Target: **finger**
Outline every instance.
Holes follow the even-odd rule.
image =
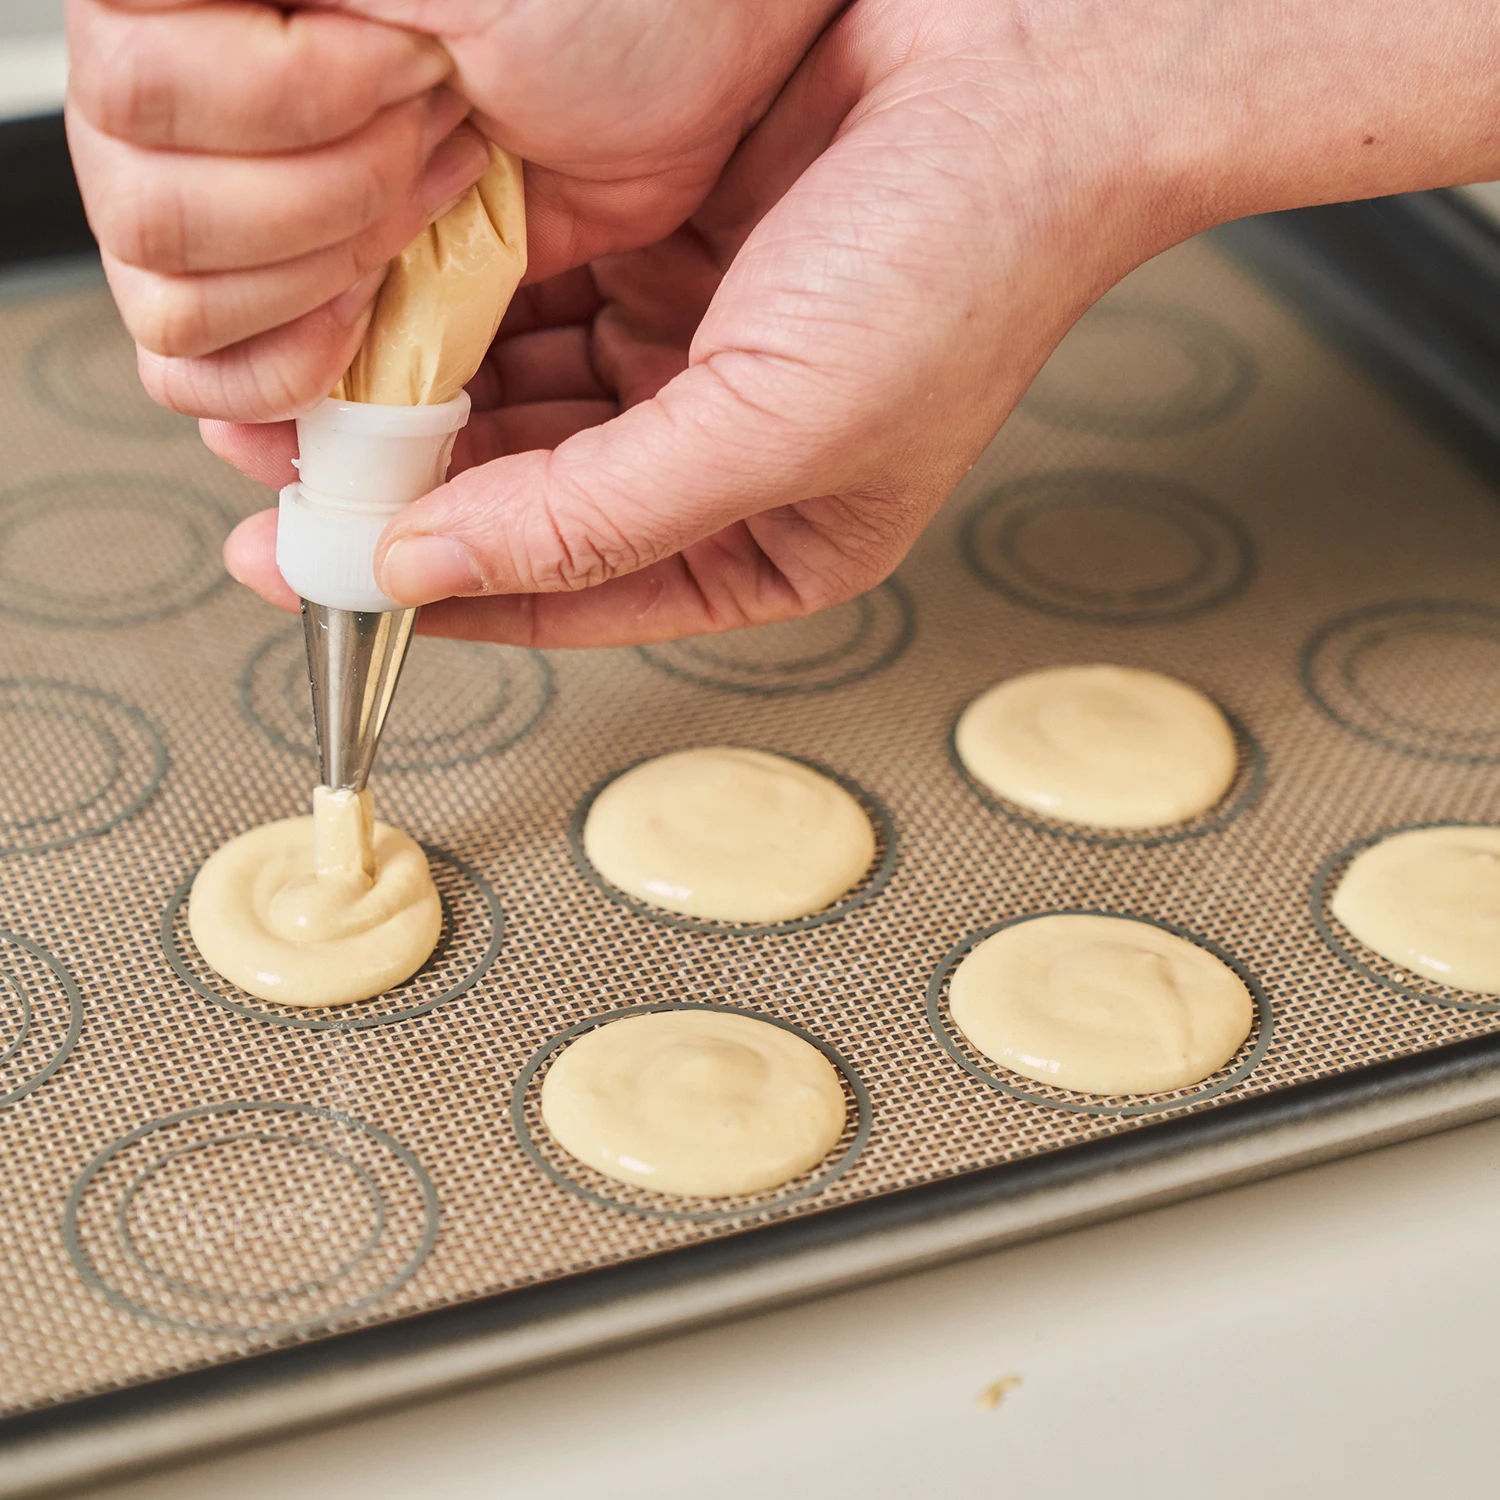
[[[667,172],[649,176],[632,175],[623,181],[593,181],[528,162],[526,177],[528,252],[527,283],[540,282],[604,257],[651,244],[673,232],[698,207],[718,165],[699,165],[696,170]]]
[[[575,325],[538,331],[497,340],[468,390],[477,410],[558,400],[612,398],[612,393],[594,368],[591,329]]]
[[[507,407],[476,413],[455,442],[451,471],[454,475],[500,456],[556,447],[577,433],[618,416],[619,405],[611,400],[559,400]]]
[[[341,298],[286,325],[201,359],[165,357],[138,349],[137,369],[148,394],[162,406],[195,417],[254,423],[277,421],[305,412],[322,399],[348,367],[368,327],[378,275],[352,296]],[[354,307],[358,296],[368,296],[361,306]]]
[[[499,336],[503,338],[541,328],[590,322],[603,304],[589,267],[581,266],[552,277],[523,285],[514,296],[501,323]]]
[[[610,402],[557,402],[508,408],[476,417],[459,436],[453,461],[456,471],[471,464],[470,444],[485,455],[554,446],[585,427],[609,419],[618,409]],[[256,482],[277,489],[296,480],[297,434],[293,423],[242,424],[205,420],[199,424],[205,446]],[[276,511],[264,511],[241,522],[225,543],[225,562],[233,576],[281,607],[294,607],[295,598],[285,584],[275,564]]]
[[[415,195],[361,235],[302,257],[248,270],[168,275],[131,266],[104,250],[101,254],[111,287],[128,329],[139,344],[157,355],[194,357],[206,355],[295,320],[337,297],[391,261],[446,203],[469,186],[475,159],[465,131],[442,143],[434,152]]]
[[[210,451],[231,464],[248,478],[258,483],[278,490],[297,479],[297,471],[293,461],[299,452],[295,425],[290,421],[256,424],[243,424],[206,419],[200,422],[200,435]]]
[[[238,270],[283,261],[339,243],[366,230],[418,192],[427,159],[463,116],[465,105],[444,88],[430,97],[389,108],[353,136],[328,146],[278,157],[232,157],[138,150],[100,132],[76,110],[69,112],[69,140],[93,229],[102,246],[126,264],[168,274]],[[478,133],[466,127],[459,135],[471,156],[476,181],[488,162],[487,147]]]
[[[295,611],[301,607],[299,598],[283,579],[275,562],[276,510],[266,510],[255,514],[238,524],[226,539],[223,554],[226,568],[235,579],[251,588],[269,602],[283,609]]]
[[[593,278],[608,302],[595,321],[592,348],[593,362],[605,384],[616,392],[623,408],[653,397],[688,367],[690,345],[721,281],[722,269],[701,236],[687,227],[646,250],[594,262]]]
[[[644,570],[744,522],[791,593],[808,609],[883,575],[992,434],[1069,314],[1028,295],[961,239],[934,240],[932,225],[974,215],[967,185],[957,207],[950,174],[909,172],[903,143],[950,148],[947,137],[928,141],[922,133],[950,129],[948,114],[911,119],[894,110],[865,129],[847,133],[755,227],[694,334],[690,366],[649,399],[543,453],[522,453],[467,471],[410,507],[388,527],[377,552],[377,577],[391,597],[413,605],[456,595],[574,594]],[[984,206],[993,237],[1012,235],[1003,265],[1028,267],[1031,229],[1022,215],[1007,221],[1000,203]],[[959,155],[971,144],[960,126]],[[1003,199],[1003,183],[984,187]]]
[[[424,607],[418,618],[418,632],[429,635],[548,649],[611,647],[655,642],[796,618],[807,608],[744,528],[737,526],[689,551],[635,573],[574,594],[535,594],[442,600]],[[863,590],[850,586],[849,597]]]
[[[849,435],[846,417],[804,388],[793,372],[763,371],[771,380],[726,372],[727,362],[691,368],[651,400],[598,427],[585,428],[551,452],[526,452],[467,471],[410,507],[387,529],[377,554],[377,578],[388,594],[404,603],[424,603],[454,595],[574,592],[640,570],[768,506],[811,497],[830,489]],[[746,388],[790,374],[771,406],[748,395]],[[784,403],[803,405],[801,419],[775,409]]]
[[[69,10],[69,90],[77,107],[100,132],[142,147],[230,154],[287,152],[330,143],[358,131],[385,108],[427,93],[452,72],[452,61],[439,43],[418,33],[353,17],[313,10],[289,12],[260,3],[225,3],[177,8],[170,14],[121,9],[102,0],[74,0]]]

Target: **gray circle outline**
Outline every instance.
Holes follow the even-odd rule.
[[[1193,377],[1161,404],[1157,415],[1090,400],[1053,399],[1033,385],[1017,407],[1022,413],[1050,427],[1118,437],[1161,437],[1209,427],[1237,410],[1254,390],[1259,374],[1254,356],[1226,329],[1194,310],[1163,302],[1098,302],[1083,315],[1079,322],[1134,322],[1144,327],[1168,330],[1193,367]]]
[[[108,725],[87,715],[65,709],[44,709],[39,710],[66,724],[83,725],[96,734],[105,753],[105,772],[103,782],[99,789],[60,811],[23,818],[13,819],[0,817],[0,837],[13,830],[20,832],[47,827],[83,813],[106,798],[120,781],[124,771],[124,749],[118,737]]]
[[[174,521],[187,521],[186,512],[196,509],[232,527],[239,518],[210,495],[189,485],[147,474],[130,474],[123,471],[103,471],[38,479],[0,493],[0,550],[11,533],[24,522],[24,515],[6,515],[9,507],[23,503],[28,492],[84,483],[149,485],[153,490],[170,494],[175,501],[186,501],[183,510],[169,516]],[[211,578],[201,587],[173,602],[121,608],[118,612],[94,618],[73,616],[61,608],[50,610],[6,603],[4,574],[0,574],[0,615],[42,626],[97,630],[116,629],[173,618],[202,604],[229,584],[229,574],[216,565]],[[186,573],[123,596],[122,603],[133,598],[148,601],[190,580],[196,565]],[[109,509],[101,502],[92,502],[82,496],[49,506],[49,515],[66,510]],[[200,531],[191,535],[202,557],[215,558],[219,547]],[[149,503],[127,508],[152,514]]]
[[[885,888],[894,873],[899,839],[895,823],[885,804],[852,778],[816,760],[761,746],[741,746],[796,762],[836,783],[856,800],[873,825],[877,838],[877,856],[858,883],[838,901],[806,916],[767,924],[735,923],[695,918],[644,903],[613,885],[591,864],[583,845],[583,830],[593,803],[606,787],[633,769],[672,752],[644,756],[602,778],[586,791],[569,818],[565,833],[573,866],[586,883],[613,903],[638,916],[674,930],[706,937],[753,937],[789,935],[844,918],[869,903]]]
[[[1075,1114],[1117,1117],[1136,1117],[1188,1108],[1220,1094],[1247,1078],[1263,1060],[1269,1048],[1275,1021],[1274,1009],[1262,985],[1244,963],[1219,944],[1177,924],[1131,913],[1093,908],[1061,908],[1023,914],[994,923],[963,938],[942,957],[927,986],[926,1009],[929,1025],[939,1046],[969,1074],[1005,1094],[1034,1105]],[[1031,921],[1058,915],[1099,916],[1134,921],[1188,941],[1222,962],[1245,984],[1255,1007],[1255,1020],[1248,1052],[1230,1073],[1215,1083],[1179,1092],[1179,1097],[1123,1106],[1085,1102],[1083,1097],[1067,1100],[1050,1099],[972,1062],[944,1020],[950,977],[960,962],[981,943],[1001,931]]]
[[[1500,609],[1480,602],[1451,599],[1421,598],[1389,601],[1363,606],[1325,621],[1309,634],[1298,653],[1298,674],[1305,694],[1315,707],[1340,728],[1366,742],[1411,758],[1467,766],[1500,765],[1500,748],[1484,754],[1430,747],[1367,727],[1330,702],[1322,687],[1320,668],[1324,654],[1334,648],[1340,634],[1366,624],[1377,624],[1390,617],[1410,616],[1419,622],[1445,615],[1468,614],[1490,622],[1500,634]],[[1362,692],[1350,689],[1355,701],[1398,728],[1411,729],[1400,718],[1369,702]],[[1348,642],[1342,655],[1335,658],[1334,667],[1342,680],[1347,678],[1349,655],[1365,646],[1366,636]],[[1430,628],[1385,633],[1377,644],[1401,634],[1435,634]],[[1490,641],[1498,637],[1453,631],[1460,638]],[[1457,737],[1462,731],[1427,730],[1437,737]],[[1487,732],[1476,731],[1475,739]]]
[[[1069,842],[1103,848],[1135,847],[1150,848],[1173,844],[1222,832],[1256,807],[1265,793],[1269,774],[1267,753],[1242,720],[1212,698],[1230,727],[1237,750],[1236,774],[1225,797],[1205,812],[1181,824],[1131,831],[1110,832],[1081,824],[1071,825],[1008,802],[979,780],[963,762],[956,743],[957,726],[970,703],[965,703],[954,717],[948,733],[946,745],[950,765],[987,810],[1018,826]],[[1234,788],[1242,779],[1244,784],[1237,793]]]
[[[167,748],[154,723],[139,709],[123,699],[99,689],[51,678],[11,678],[0,679],[0,693],[12,688],[53,690],[101,704],[125,716],[146,740],[151,762],[144,786],[122,809],[103,821],[72,834],[18,846],[0,845],[0,858],[42,853],[73,845],[114,830],[130,819],[152,800],[163,784],[168,766]],[[81,806],[87,808],[99,800],[119,782],[120,774],[115,772],[104,792],[91,795]],[[79,809],[71,809],[64,813],[33,821],[38,823],[58,821],[61,817],[72,816]],[[104,728],[104,737],[118,747],[119,742],[112,729]],[[101,728],[98,720],[80,714],[95,728]],[[67,711],[49,710],[45,710],[67,718]]]
[[[72,1185],[63,1208],[61,1230],[68,1258],[84,1283],[114,1307],[154,1325],[185,1332],[225,1337],[267,1336],[327,1328],[333,1321],[385,1299],[410,1281],[425,1262],[436,1241],[440,1222],[440,1205],[434,1184],[416,1156],[387,1132],[347,1114],[320,1106],[273,1101],[233,1101],[199,1105],[157,1118],[131,1130],[97,1154]],[[205,1323],[169,1317],[134,1301],[105,1282],[83,1245],[78,1220],[80,1206],[90,1184],[111,1160],[155,1131],[189,1119],[251,1110],[312,1116],[356,1130],[388,1150],[408,1172],[421,1194],[426,1223],[420,1240],[405,1264],[374,1291],[318,1317],[249,1326]]]
[[[507,753],[531,734],[541,722],[557,696],[555,673],[545,653],[527,648],[525,653],[537,670],[540,685],[538,704],[526,722],[515,732],[477,750],[440,758],[418,760],[400,757],[399,739],[390,743],[382,742],[381,772],[398,773],[445,770],[473,764]],[[300,639],[300,626],[274,633],[251,652],[239,674],[237,685],[238,704],[242,718],[275,746],[308,761],[317,759],[316,748],[291,738],[261,716],[254,702],[253,688],[257,672],[272,652],[292,639]],[[420,743],[431,743],[445,736],[424,736]]]
[[[1039,613],[1083,623],[1125,626],[1175,623],[1223,605],[1243,592],[1257,571],[1256,547],[1248,530],[1231,510],[1191,487],[1141,471],[1102,467],[1076,467],[1035,472],[987,489],[966,506],[957,531],[957,545],[962,562],[979,583],[1016,604]],[[1123,592],[1121,605],[1094,607],[1055,600],[1027,586],[1024,575],[1019,583],[995,570],[983,555],[979,543],[980,528],[994,513],[1011,501],[1035,494],[1020,513],[1023,519],[1034,520],[1064,502],[1049,493],[1093,485],[1114,488],[1115,495],[1096,495],[1097,503],[1130,506],[1129,492],[1156,502],[1155,515],[1183,527],[1202,555],[1205,543],[1210,550],[1193,567],[1188,582],[1211,576],[1221,557],[1231,566],[1226,577],[1201,598],[1163,607],[1150,602],[1170,584]],[[1169,508],[1177,505],[1205,529],[1197,533]],[[1061,592],[1077,588],[1060,580],[1047,585]],[[1149,607],[1135,611],[1128,602],[1135,595]]]
[[[56,387],[48,372],[48,362],[67,341],[82,336],[86,343],[96,342],[92,325],[106,308],[103,303],[73,310],[62,316],[33,343],[27,354],[25,365],[26,378],[32,397],[43,407],[75,428],[155,442],[179,441],[189,436],[190,428],[170,422],[166,412],[140,393],[145,403],[139,417],[134,420],[116,419],[83,405],[76,404]],[[156,423],[155,430],[143,430],[142,420]]]
[[[15,1038],[0,1055],[0,1065],[6,1064],[20,1051],[30,1031],[33,1015],[33,1006],[29,990],[8,970],[0,969],[0,986],[7,988],[20,1000],[21,1021]]]
[[[0,944],[10,943],[26,951],[48,968],[61,986],[69,1007],[69,1023],[61,1043],[48,1062],[25,1083],[0,1096],[0,1107],[12,1104],[34,1091],[60,1068],[71,1052],[81,1033],[83,1021],[83,1002],[80,988],[67,969],[50,952],[28,939],[8,930],[0,929]],[[24,987],[6,971],[6,975],[24,992]],[[14,1055],[14,1048],[6,1057]]]
[[[638,1216],[676,1222],[715,1223],[767,1214],[821,1193],[851,1169],[867,1145],[873,1127],[873,1106],[867,1089],[851,1063],[829,1043],[793,1022],[749,1008],[705,1001],[662,1001],[625,1005],[575,1023],[540,1045],[523,1066],[511,1093],[510,1112],[512,1126],[524,1155],[555,1184],[594,1204]],[[831,1166],[801,1188],[754,1208],[735,1207],[702,1211],[675,1210],[619,1201],[583,1186],[552,1165],[537,1146],[525,1121],[526,1100],[533,1079],[554,1054],[585,1033],[627,1017],[678,1010],[705,1010],[740,1016],[777,1026],[815,1047],[840,1073],[855,1101],[856,1125],[853,1140]]]
[[[295,1136],[276,1136],[244,1131],[236,1135],[216,1137],[174,1150],[147,1167],[129,1184],[121,1198],[116,1217],[116,1232],[125,1253],[151,1279],[173,1291],[228,1305],[284,1299],[326,1289],[333,1282],[357,1269],[374,1253],[383,1234],[386,1212],[377,1183],[366,1169],[354,1159],[322,1143]],[[248,1140],[313,1149],[348,1166],[368,1193],[375,1212],[375,1228],[359,1251],[327,1276],[300,1285],[260,1294],[234,1293],[218,1288],[198,1286],[170,1276],[150,1266],[141,1252],[129,1224],[129,1209],[147,1180],[174,1161],[198,1151]]]
[[[1005,554],[1023,588],[1030,588],[1037,596],[1062,595],[1061,607],[1110,611],[1122,605],[1152,607],[1156,601],[1172,601],[1175,596],[1191,591],[1212,576],[1216,556],[1212,536],[1197,525],[1197,518],[1170,517],[1193,546],[1194,555],[1186,570],[1165,581],[1123,591],[1093,586],[1049,575],[1026,557],[1024,550],[1026,529],[1062,508],[1050,501],[1043,500],[1020,505],[1003,519],[995,537],[996,547]],[[1164,508],[1157,514],[1167,516]]]
[[[787,660],[766,662],[737,662],[729,657],[713,653],[708,644],[734,635],[733,631],[683,638],[669,644],[702,663],[705,673],[715,669],[753,673],[802,672],[832,665],[860,649],[873,633],[876,625],[876,612],[870,594],[866,592],[847,602],[855,606],[854,629],[844,640],[822,651]]]
[[[1441,819],[1383,827],[1350,842],[1333,852],[1320,864],[1310,888],[1310,912],[1313,925],[1322,943],[1347,967],[1400,997],[1457,1011],[1484,1014],[1500,1013],[1500,994],[1491,1000],[1465,1000],[1437,994],[1391,979],[1361,958],[1351,943],[1364,945],[1331,916],[1331,900],[1336,880],[1358,854],[1400,833],[1445,827],[1479,827],[1500,828],[1500,824],[1478,820]],[[1406,970],[1418,980],[1462,994],[1469,993]],[[1382,959],[1396,969],[1403,968],[1392,960]],[[1348,944],[1340,934],[1347,933]]]
[[[666,675],[705,689],[764,698],[795,696],[835,691],[866,679],[886,670],[904,655],[916,637],[916,607],[911,595],[901,581],[890,577],[857,598],[866,600],[877,594],[893,601],[896,612],[896,635],[874,660],[827,680],[808,683],[740,683],[682,666],[660,654],[662,646],[679,643],[634,646],[635,654],[654,669]],[[801,667],[832,657],[830,651],[789,663],[757,664],[736,670],[771,672]],[[840,649],[841,656],[856,648],[875,627],[873,614],[870,628],[857,633],[854,643]]]
[[[363,1030],[399,1024],[425,1014],[462,996],[475,986],[491,968],[504,942],[505,917],[499,897],[484,877],[467,861],[432,844],[419,844],[429,859],[444,863],[475,889],[489,914],[494,929],[490,941],[469,972],[462,979],[438,995],[398,1012],[345,1016],[283,1016],[230,998],[202,981],[190,970],[173,933],[176,917],[189,895],[198,870],[191,871],[169,898],[157,932],[170,968],[195,994],[243,1018],[273,1025],[313,1031]],[[444,954],[452,942],[452,914],[445,899],[443,932],[433,953],[411,977],[385,994],[395,994],[418,979],[434,960]],[[373,1002],[365,1001],[328,1009],[344,1012]]]

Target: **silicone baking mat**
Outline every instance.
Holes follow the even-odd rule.
[[[15,1413],[530,1284],[1059,1148],[1496,1030],[1500,1005],[1395,972],[1336,927],[1325,894],[1350,851],[1385,829],[1439,820],[1494,820],[1500,745],[1500,506],[1480,479],[1205,242],[1153,261],[1088,314],[892,581],[802,623],[636,650],[550,654],[421,640],[414,647],[377,771],[380,808],[428,843],[446,907],[445,937],[431,965],[397,993],[343,1011],[286,1012],[224,987],[199,961],[181,918],[184,890],[204,856],[243,828],[304,809],[315,771],[298,627],[223,579],[217,549],[231,522],[267,499],[200,450],[193,424],[155,410],[136,389],[129,346],[99,286],[11,295],[0,309],[0,1087],[0,1409]],[[545,1069],[569,1036],[633,1007],[727,1005],[802,1031],[835,1059],[847,1082],[848,1130],[832,1156],[796,1184],[752,1200],[691,1202],[620,1187],[573,1164],[548,1141],[535,1107]],[[946,976],[967,943],[1015,917],[1074,908],[1120,912],[1179,930],[1239,968],[1258,998],[1256,1031],[1220,1075],[1170,1096],[1100,1100],[1016,1078],[968,1050],[947,1021]],[[621,899],[587,868],[576,834],[591,791],[642,756],[722,741],[761,746],[826,766],[862,798],[881,834],[878,865],[848,900],[808,921],[752,932],[676,919]],[[1045,664],[1128,663],[1178,674],[1222,703],[1240,735],[1240,774],[1220,809],[1170,834],[1114,838],[1052,824],[981,795],[952,760],[949,732],[965,702],[998,679]]]

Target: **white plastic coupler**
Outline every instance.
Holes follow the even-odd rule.
[[[297,420],[299,480],[280,491],[276,560],[284,579],[301,598],[336,610],[388,613],[403,608],[378,588],[373,568],[376,543],[388,522],[406,506],[444,483],[456,435],[469,418],[470,397],[463,392],[449,402],[427,406],[388,406],[328,399]]]

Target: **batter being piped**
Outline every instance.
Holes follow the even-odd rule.
[[[442,926],[441,902],[421,847],[405,833],[374,820],[371,793],[319,788],[314,793],[314,815],[281,820],[241,834],[207,859],[193,883],[188,908],[190,933],[202,956],[217,973],[257,998],[300,1007],[340,1005],[371,998],[403,982],[419,969],[435,948]]]
[[[424,854],[411,837],[374,819],[370,792],[319,787],[312,816],[278,821],[232,839],[203,865],[189,895],[189,927],[200,953],[218,974],[260,999],[301,1007],[341,1005],[375,997],[410,978],[432,954],[442,927],[441,903]],[[339,401],[401,407],[448,403],[476,373],[526,266],[526,233],[521,163],[494,147],[488,172],[390,263],[363,343],[334,393]],[[338,662],[330,657],[326,632],[309,637],[309,659],[319,658],[325,682]],[[337,613],[370,608],[320,596],[315,602]],[[383,666],[392,683],[405,649],[404,638]],[[363,731],[378,738],[379,715]]]

